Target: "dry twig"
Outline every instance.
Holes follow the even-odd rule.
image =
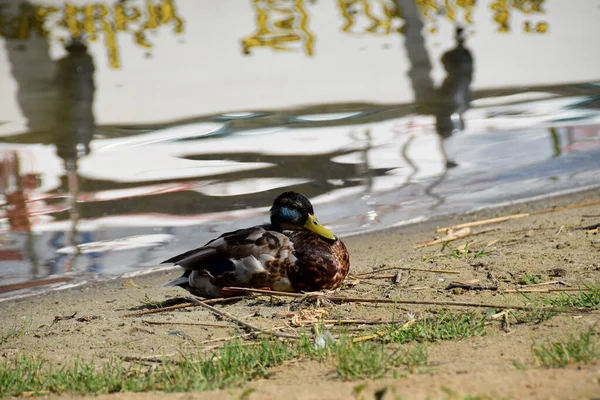
[[[453,227],[451,226],[436,229],[436,232],[439,233],[447,231],[451,229],[458,229],[478,226],[495,223],[505,222],[505,221],[517,219],[526,217],[530,215],[530,213],[525,213],[521,214],[518,214],[500,217],[489,219],[474,221],[457,225]]]
[[[541,293],[556,292],[579,291],[585,291],[588,289],[582,288],[550,288],[538,289],[533,288],[529,289],[507,289],[502,291],[502,293]]]
[[[533,212],[532,215],[537,215],[551,213],[566,210],[578,208],[588,207],[591,206],[600,205],[600,201],[594,201],[596,202],[582,203],[554,208]]]
[[[141,361],[157,363],[158,363],[165,361],[172,362],[176,361],[168,358],[173,357],[177,355],[177,353],[169,353],[161,357],[155,356],[144,356],[122,355],[117,356],[125,361]]]
[[[390,299],[370,298],[358,298],[335,296],[330,296],[318,292],[305,294],[286,292],[280,292],[267,290],[232,287],[225,288],[229,290],[245,291],[251,293],[257,293],[270,296],[279,296],[301,298],[316,298],[320,297],[333,302],[348,303],[352,302],[365,303],[396,304],[431,305],[467,307],[490,308],[506,308],[529,311],[534,309],[534,307],[513,305],[463,302],[441,301],[413,300]]]
[[[235,322],[239,325],[243,327],[247,328],[265,335],[271,336],[270,335],[286,338],[299,339],[299,336],[280,332],[270,331],[264,329],[254,325],[248,323],[243,321],[236,317],[224,311],[218,309],[206,303],[196,299],[192,297],[187,297],[191,302],[196,304],[207,309],[213,313],[220,316],[231,320]],[[245,291],[241,288],[227,288],[226,289],[238,290]]]
[[[169,311],[198,306],[194,303],[185,303],[182,304],[166,307],[159,308],[131,313],[125,314],[120,317],[133,317],[151,314],[165,312]],[[213,304],[240,300],[245,298],[247,296],[236,296],[234,297],[228,297],[212,299],[202,301],[206,304]]]
[[[489,290],[494,291],[498,290],[498,284],[484,285],[466,282],[461,282],[453,281],[446,286],[445,290],[449,290],[455,288],[460,288],[466,290]]]
[[[394,267],[393,269],[403,270],[417,272],[443,273],[452,274],[459,274],[463,271],[453,270],[434,269],[411,267]],[[363,274],[355,275],[358,279],[390,279],[395,278],[396,274],[382,274],[380,275],[372,273],[367,273]]]
[[[571,286],[570,284],[564,281],[561,281],[557,280],[555,281],[551,281],[534,284],[527,285],[523,285],[524,288],[531,288],[535,287],[551,285],[556,284],[560,284],[566,286]]]
[[[453,227],[451,226],[446,227],[437,229],[436,232],[441,233],[449,230],[453,228],[456,229],[478,226],[495,223],[498,223],[521,218],[527,217],[531,215],[538,215],[557,212],[560,211],[591,206],[600,205],[600,201],[596,201],[594,202],[582,203],[560,207],[542,210],[530,213],[517,214],[494,218],[482,220],[474,221],[457,225]]]
[[[213,322],[196,322],[174,321],[158,321],[142,320],[142,322],[147,324],[154,325],[193,325],[200,326],[223,327],[230,327],[230,324],[225,323]]]
[[[435,245],[445,243],[469,236],[473,235],[477,235],[485,233],[499,229],[497,228],[484,229],[479,231],[472,231],[469,227],[461,229],[457,232],[452,232],[448,233],[445,237],[441,238],[431,241],[415,245],[416,249]]]

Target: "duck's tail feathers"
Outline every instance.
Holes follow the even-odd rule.
[[[189,284],[189,276],[192,271],[187,270],[183,275],[177,278],[170,280],[166,282],[161,286],[166,287],[178,286],[184,288]]]

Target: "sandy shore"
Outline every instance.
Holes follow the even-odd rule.
[[[599,223],[600,205],[549,212],[471,229],[486,232],[457,240],[450,245],[455,249],[469,241],[469,253],[452,257],[450,249],[437,245],[416,249],[415,244],[433,240],[445,234],[434,232],[439,227],[511,214],[530,213],[581,203],[600,201],[600,189],[576,194],[439,219],[388,231],[344,238],[351,255],[351,274],[360,274],[386,268],[385,274],[394,274],[400,267],[457,270],[459,275],[403,270],[395,283],[392,279],[365,279],[358,282],[351,279],[339,292],[339,296],[509,304],[524,304],[524,295],[500,292],[522,286],[523,279],[543,282],[562,281],[574,287],[600,284],[600,236],[597,231],[579,228]],[[207,310],[192,308],[135,317],[122,317],[127,313],[147,309],[146,303],[173,300],[188,295],[180,288],[162,288],[161,283],[178,275],[176,270],[132,278],[90,283],[80,287],[29,298],[1,303],[1,330],[29,321],[24,335],[7,340],[0,345],[2,359],[10,359],[20,352],[41,356],[57,366],[68,364],[77,356],[102,360],[115,356],[158,356],[198,347],[210,340],[235,334],[234,325],[218,319]],[[531,346],[533,342],[561,338],[596,325],[598,313],[559,314],[543,323],[530,322],[501,327],[500,323],[491,324],[484,336],[428,344],[432,370],[398,379],[387,378],[367,382],[366,397],[386,386],[405,398],[450,398],[448,393],[483,395],[493,398],[580,399],[600,396],[600,363],[567,366],[561,369],[531,368],[519,371],[512,362],[532,363]],[[246,388],[255,388],[249,399],[285,398],[290,399],[348,399],[358,382],[343,382],[332,373],[329,365],[315,361],[295,360],[273,370],[269,378],[249,382],[242,388],[218,391],[219,398],[235,398]],[[218,307],[252,324],[267,328],[289,320],[288,312],[299,307],[290,300],[272,301],[265,297],[247,299]],[[326,305],[330,318],[391,319],[394,305],[350,303]],[[217,397],[216,392],[144,394],[144,398],[205,399]],[[475,281],[479,285],[498,286],[498,290],[445,290],[450,281]],[[399,319],[440,307],[405,304],[396,309]],[[119,393],[99,398],[140,398],[140,394]],[[176,322],[215,322],[217,326],[181,325]],[[556,294],[532,293],[528,297],[556,296]],[[566,287],[561,284],[549,284],[543,288]],[[148,322],[167,322],[171,324],[154,325]]]

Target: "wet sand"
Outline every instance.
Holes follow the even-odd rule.
[[[414,246],[443,236],[435,228],[506,215],[535,212],[575,204],[600,201],[600,189],[575,194],[438,219],[397,229],[344,238],[351,255],[351,274],[367,273],[384,268],[391,268],[380,274],[393,274],[401,267],[461,271],[456,275],[403,270],[398,279],[365,279],[358,282],[350,278],[337,295],[353,297],[510,304],[524,304],[523,295],[500,291],[522,287],[519,283],[528,276],[545,283],[560,280],[574,287],[600,284],[600,234],[591,229],[576,229],[600,222],[600,205],[556,211],[474,228],[488,231],[452,242],[452,248],[458,248],[469,241],[469,254],[453,258],[440,244],[418,249]],[[182,289],[160,287],[163,282],[179,274],[174,270],[103,282],[94,282],[78,287],[0,304],[2,331],[29,320],[24,336],[0,344],[0,354],[5,361],[20,352],[42,356],[56,366],[68,364],[77,356],[87,359],[105,360],[113,356],[158,356],[208,345],[215,338],[231,336],[239,332],[234,326],[197,307],[135,317],[122,317],[128,313],[146,309],[148,301],[159,303],[187,296]],[[512,362],[532,363],[532,342],[559,339],[595,326],[599,319],[596,313],[559,314],[543,323],[528,322],[504,327],[498,322],[491,322],[484,336],[428,344],[430,371],[398,379],[386,378],[368,382],[364,398],[372,398],[373,392],[387,387],[405,398],[449,398],[449,391],[462,395],[485,395],[494,398],[576,399],[600,396],[600,363],[573,365],[560,369],[531,368],[519,371]],[[249,399],[287,398],[292,399],[354,399],[352,392],[359,382],[342,382],[327,362],[294,360],[274,369],[269,378],[249,382],[242,388],[222,391],[166,394],[161,393],[143,394],[144,398],[203,399],[214,398],[236,398],[244,389],[255,388]],[[288,312],[303,307],[292,299],[272,301],[265,296],[216,306],[247,322],[266,328],[289,322]],[[325,304],[330,318],[391,319],[393,304]],[[479,285],[498,285],[498,290],[445,290],[450,281],[474,281]],[[440,306],[404,304],[396,307],[397,319],[407,319],[407,313],[418,315]],[[140,398],[140,393],[118,393],[98,398]],[[219,326],[181,325],[176,322],[212,322]],[[557,294],[531,293],[530,298],[550,297]],[[451,307],[452,312],[462,312],[469,308]],[[561,288],[563,284],[552,284],[542,288]],[[166,322],[171,324],[154,325],[145,321]],[[176,330],[183,331],[182,335],[169,334]]]

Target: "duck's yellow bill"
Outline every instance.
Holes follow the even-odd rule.
[[[308,218],[306,222],[303,227],[313,232],[326,239],[332,240],[336,240],[337,238],[333,233],[319,222],[314,215],[308,214]]]

